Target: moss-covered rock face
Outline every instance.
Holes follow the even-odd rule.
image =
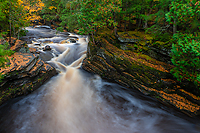
[[[0,72],[4,75],[4,79],[1,80],[0,85],[0,105],[4,103],[8,100],[12,98],[14,98],[21,95],[26,95],[38,88],[46,81],[56,74],[57,73],[55,69],[49,65],[45,63],[44,62],[44,61],[40,59],[38,54],[31,53],[31,52],[24,42],[19,40],[14,41],[16,42],[11,48],[11,49],[16,51],[12,56],[8,57],[8,59],[7,66],[4,68],[0,68]]]
[[[162,42],[148,34],[143,31],[139,31],[135,30],[136,31],[119,32],[119,36],[118,39],[120,42],[120,48],[124,50],[130,50],[138,53],[139,52],[148,55],[153,58],[155,59],[163,62],[167,62],[169,65],[171,62],[170,54],[171,50],[171,46],[170,39],[166,41],[165,39],[163,42]]]
[[[104,78],[109,80],[114,81],[124,86],[139,90],[146,95],[152,96],[156,98],[165,104],[174,106],[183,112],[191,116],[195,115],[200,114],[200,98],[191,93],[184,90],[184,85],[177,82],[170,73],[170,69],[174,67],[173,66],[164,62],[155,59],[145,54],[139,53],[133,50],[122,50],[120,47],[121,43],[114,35],[110,34],[100,34],[96,39],[97,44],[89,43],[88,49],[88,53],[87,57],[84,61],[82,66],[85,70],[99,75]]]

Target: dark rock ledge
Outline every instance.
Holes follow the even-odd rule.
[[[174,107],[184,113],[192,117],[200,114],[200,99],[198,96],[187,91],[186,87],[187,88],[191,89],[190,84],[177,82],[170,73],[170,69],[173,68],[173,65],[168,64],[150,57],[150,56],[143,54],[136,53],[130,50],[123,50],[117,47],[115,47],[121,43],[114,35],[109,35],[95,38],[97,43],[95,44],[90,42],[88,48],[88,52],[87,57],[84,61],[82,67],[85,70],[99,75],[103,78],[116,82],[122,85],[133,89],[137,89],[143,93],[143,94],[148,95],[157,99],[164,104],[171,107]]]
[[[29,49],[23,41],[12,38],[12,44],[11,50],[16,51],[12,56],[8,57],[8,59],[7,66],[4,68],[0,68],[0,72],[4,75],[4,79],[0,82],[0,105],[4,103],[10,99],[17,97],[17,96],[26,95],[30,93],[40,87],[42,84],[53,76],[57,74],[56,70],[51,66],[40,59],[39,54],[35,54],[35,49],[31,48]],[[6,42],[2,41],[0,42],[4,43]]]

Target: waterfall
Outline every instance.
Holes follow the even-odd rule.
[[[11,102],[10,104],[0,107],[1,112],[0,115],[1,117],[0,132],[33,133],[148,133],[188,133],[186,132],[195,133],[199,131],[195,128],[195,124],[183,118],[174,115],[172,110],[171,113],[168,108],[159,104],[160,103],[134,90],[131,91],[117,84],[108,82],[102,79],[98,75],[94,75],[86,72],[81,69],[82,61],[86,56],[88,41],[88,36],[77,35],[72,33],[57,33],[57,31],[41,28],[34,28],[28,27],[27,30],[29,31],[28,35],[32,36],[34,41],[28,46],[36,48],[44,58],[48,56],[51,58],[45,61],[55,67],[59,73],[33,93],[19,100]],[[46,51],[44,50],[47,45],[51,47],[51,51]],[[74,42],[69,42],[71,38]]]

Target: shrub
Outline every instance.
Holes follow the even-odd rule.
[[[11,50],[7,50],[8,46],[8,42],[7,41],[4,45],[0,44],[0,70],[1,68],[6,66],[5,62],[7,62],[8,61],[7,56],[9,56],[13,54],[15,52]],[[0,72],[0,82],[1,80],[2,78],[3,80],[3,76]]]
[[[177,79],[179,81],[187,80],[195,83],[195,85],[199,87],[200,85],[200,47],[199,36],[195,36],[191,34],[174,34],[174,38],[177,42],[172,45],[171,55],[172,57],[172,62],[175,66],[176,67],[172,69],[171,72]]]

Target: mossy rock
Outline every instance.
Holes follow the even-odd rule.
[[[152,96],[157,99],[164,104],[170,105],[171,106],[190,116],[194,116],[200,114],[200,103],[199,105],[200,98],[189,92],[185,91],[180,94],[179,92],[184,88],[179,82],[174,79],[170,72],[170,71],[174,66],[169,64],[165,61],[163,62],[156,59],[151,56],[141,53],[136,53],[135,51],[127,50],[123,50],[118,47],[119,43],[117,39],[113,34],[109,36],[107,32],[106,35],[98,36],[100,37],[95,38],[97,43],[95,44],[90,42],[88,47],[88,53],[87,57],[83,62],[82,68],[87,71],[98,74],[103,78],[116,82],[122,85],[133,89],[137,89],[146,95]],[[186,93],[189,97],[185,97]],[[149,51],[147,48],[147,52]]]

